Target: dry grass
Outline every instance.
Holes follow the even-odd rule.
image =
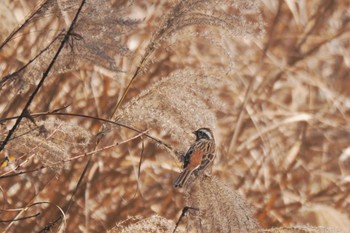
[[[73,232],[143,232],[171,232],[184,206],[189,205],[200,210],[191,210],[181,222],[177,232],[349,232],[350,195],[350,138],[349,115],[350,23],[349,0],[253,1],[234,0],[219,4],[215,1],[196,0],[180,1],[85,1],[80,12],[81,1],[47,0],[43,1],[4,1],[0,6],[0,168],[1,190],[0,230],[7,232],[42,232],[46,230]],[[191,132],[200,127],[210,127],[214,131],[217,147],[212,177],[200,176],[188,190],[174,190],[172,185],[182,166],[176,157],[194,141]]]
[[[186,196],[187,201],[186,206],[193,206],[199,210],[192,210],[191,219],[189,222],[189,228],[198,229],[199,232],[238,232],[245,233],[253,232],[260,228],[253,216],[250,208],[242,197],[237,193],[214,177],[212,176],[201,176],[193,183]]]

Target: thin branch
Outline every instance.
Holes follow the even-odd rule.
[[[57,35],[49,44],[46,48],[42,49],[36,56],[26,63],[26,64],[16,71],[3,77],[0,81],[0,91],[5,84],[8,80],[17,75],[24,70],[33,62],[41,55],[49,49],[56,40],[62,36],[63,31]]]
[[[172,23],[176,20],[176,17],[167,17],[167,21],[165,21],[162,25],[159,30],[154,33],[152,38],[147,47],[144,54],[131,79],[123,93],[122,96],[118,102],[112,114],[112,118],[114,116],[116,112],[120,107],[129,91],[131,87],[131,86],[142,69],[145,65],[148,59],[156,49],[157,48],[156,43],[162,40],[160,40],[164,34],[166,34],[167,30],[171,27]],[[182,2],[180,1],[173,9],[173,11],[168,15],[175,15],[179,13],[180,6]]]
[[[253,78],[252,78],[247,88],[245,95],[244,100],[241,106],[240,113],[238,118],[233,136],[231,142],[229,146],[229,152],[232,153],[233,153],[236,145],[237,139],[241,129],[245,111],[246,106],[248,102],[252,88],[254,80]]]
[[[73,30],[83,6],[85,4],[86,0],[82,0],[81,4],[70,26],[61,43],[57,51],[43,75],[39,83],[29,98],[19,117],[17,119],[14,125],[10,130],[5,139],[1,144],[0,147],[0,152],[4,149],[9,140],[14,133],[16,129],[17,129],[29,107],[34,99],[36,95],[42,86],[58,57],[65,45],[69,38],[69,37]],[[4,158],[4,162],[6,159],[8,158]]]
[[[31,215],[24,217],[19,218],[4,220],[0,219],[0,223],[13,222],[25,220],[30,218],[34,218],[40,215],[41,214],[40,212],[33,215]]]
[[[67,162],[71,161],[84,157],[95,154],[102,151],[115,147],[133,140],[140,137],[145,134],[148,130],[146,130],[132,137],[121,142],[117,142],[111,145],[100,148],[93,151],[88,152],[83,154],[77,155],[68,159],[64,160],[54,163],[53,164],[53,165],[58,164],[62,162]]]
[[[5,174],[0,176],[0,179],[3,179],[17,176],[30,173],[42,170],[43,169],[47,167],[41,166],[39,167],[31,170],[25,171],[21,171],[17,172],[14,174]],[[14,169],[15,170],[17,169],[21,166],[19,166]]]
[[[25,164],[32,158],[37,154],[34,153],[31,155],[26,159],[22,162],[16,166],[17,167],[13,169],[2,175],[6,175],[12,172],[13,171],[14,171],[20,167],[21,167]],[[57,131],[57,130],[62,124],[62,122],[59,126],[46,137],[46,140],[50,139]],[[31,153],[37,149],[38,148],[38,144],[37,146],[33,147],[30,151],[29,153]],[[24,155],[23,155],[18,158],[19,161],[22,157],[26,156]]]
[[[38,191],[31,199],[28,203],[32,202],[36,197],[37,199],[37,196],[41,194],[41,192],[44,188],[51,183],[51,181],[55,179],[55,176],[54,176],[41,188],[43,189],[39,190]],[[16,216],[14,219],[19,219],[20,217],[32,204],[28,204],[27,207],[21,209],[21,210]],[[9,229],[13,225],[15,221],[11,221],[9,225],[3,230],[3,233],[6,233]]]
[[[53,115],[56,116],[71,116],[75,117],[86,118],[96,120],[114,125],[120,126],[139,133],[142,133],[143,131],[133,127],[120,123],[110,120],[98,117],[91,116],[82,114],[70,113],[64,113],[56,112],[59,110],[55,110],[46,112],[39,113],[35,113],[31,114],[32,117],[47,116]],[[170,151],[176,153],[176,152],[171,146],[156,138],[146,133],[144,135],[150,139],[162,145],[168,149]],[[14,117],[5,118],[0,120],[0,124],[7,121],[16,119],[20,117],[21,116],[12,116]]]
[[[73,200],[79,188],[86,173],[91,162],[91,155],[90,157],[84,168],[82,173],[70,198],[67,204],[63,209],[64,211],[63,210],[64,215],[63,216],[68,212],[73,204]],[[51,231],[51,228],[57,224],[62,219],[62,215],[58,216],[53,222],[51,222],[44,227],[44,228],[39,231],[39,233],[44,232]]]
[[[52,164],[50,165],[55,165],[57,164],[64,163],[79,159],[84,157],[91,156],[102,151],[107,150],[112,148],[126,143],[140,137],[145,134],[148,130],[146,130],[132,137],[120,142],[117,142],[111,145],[106,146],[102,148],[96,149],[92,151],[85,153],[77,155],[68,159],[62,160]],[[26,171],[21,171],[14,174],[9,174],[10,172],[14,172],[14,171],[24,165],[22,163],[12,170],[0,176],[0,179],[3,179],[16,176],[33,172],[41,170],[46,168],[45,166],[41,166],[32,170]]]
[[[187,207],[184,207],[180,216],[177,222],[176,223],[175,227],[173,231],[173,233],[175,233],[182,219],[186,214],[188,211],[192,209],[192,210],[199,211],[199,209],[197,208],[191,207],[185,206]]]
[[[34,17],[40,10],[44,8],[44,6],[50,2],[50,0],[46,0],[44,3],[39,6],[37,10],[34,10],[32,14],[28,16],[28,18],[24,21],[25,22],[18,27],[18,28],[11,32],[9,36],[0,44],[0,51],[13,37],[13,36],[23,29]]]
[[[141,171],[141,166],[143,161],[144,155],[144,151],[145,147],[144,145],[144,141],[142,137],[142,134],[141,136],[141,147],[142,145],[141,150],[139,163],[138,170],[138,180],[139,182]]]

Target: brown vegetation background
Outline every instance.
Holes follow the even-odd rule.
[[[210,127],[214,131],[217,147],[217,155],[213,168],[214,177],[235,193],[216,202],[224,206],[239,193],[250,204],[252,213],[262,228],[284,227],[304,225],[337,227],[341,232],[349,232],[350,195],[350,75],[350,2],[345,0],[210,1],[203,0],[177,1],[119,1],[115,0],[89,1],[48,0],[44,1],[5,1],[0,4],[0,151],[0,230],[6,232],[104,232],[116,226],[115,231],[133,232],[137,229],[146,231],[171,232],[185,204],[185,191],[173,189],[172,184],[181,169],[176,153],[186,150],[194,138],[191,132],[201,127]],[[204,208],[211,198],[198,194],[200,200],[193,200]],[[324,232],[311,227],[302,231],[301,232]],[[179,231],[184,231],[188,219],[184,218]],[[19,126],[10,132],[20,115]],[[221,219],[220,213],[212,213],[211,217]],[[134,230],[127,231],[127,227],[136,222]],[[204,186],[210,188],[221,187],[216,184]],[[293,232],[294,227],[284,232]]]

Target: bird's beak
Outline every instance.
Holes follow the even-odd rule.
[[[198,131],[193,131],[192,133],[196,135],[196,132]]]

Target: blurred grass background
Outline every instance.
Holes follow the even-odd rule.
[[[350,139],[349,110],[350,80],[349,76],[350,56],[350,4],[348,0],[252,1],[232,1],[222,4],[211,1],[112,1],[86,2],[74,31],[29,110],[31,114],[50,111],[67,106],[61,112],[82,114],[121,122],[140,129],[148,129],[147,133],[181,151],[186,149],[194,139],[191,132],[197,128],[207,126],[213,129],[217,143],[217,156],[213,170],[215,176],[245,197],[262,227],[267,228],[304,224],[339,227],[343,232],[349,232],[350,195]],[[105,122],[74,116],[46,116],[35,117],[35,123],[25,117],[15,136],[0,154],[2,160],[6,155],[10,161],[2,164],[0,172],[1,184],[1,218],[0,229],[12,232],[38,232],[55,220],[67,206],[72,194],[76,191],[72,204],[64,217],[66,232],[100,232],[111,228],[129,216],[145,218],[155,214],[176,222],[184,204],[183,193],[173,189],[172,184],[182,167],[172,154],[153,140],[140,137],[94,154],[78,189],[75,188],[89,158],[83,154],[96,150],[96,136]],[[6,1],[0,4],[0,42],[4,42],[10,33],[23,25],[0,50],[0,68],[1,80],[0,93],[1,141],[5,138],[14,121],[5,119],[20,114],[29,96],[33,91],[62,39],[59,33],[70,25],[80,3],[68,1]],[[108,130],[97,146],[102,148],[128,139],[138,134],[126,128],[104,125]],[[25,69],[11,76],[6,76],[21,68],[47,46],[55,37],[59,38],[49,48]],[[130,87],[120,108],[113,114],[115,108],[138,68],[140,70]],[[142,154],[143,160],[138,178],[139,161]],[[11,222],[16,216],[29,218]],[[49,202],[35,205],[27,209],[21,209],[40,202]]]

